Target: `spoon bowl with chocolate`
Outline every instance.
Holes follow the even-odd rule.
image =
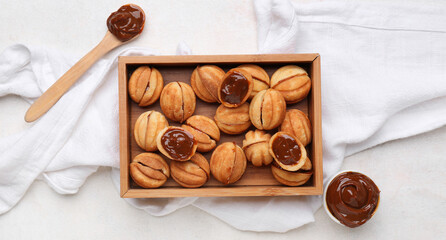
[[[25,122],[32,122],[38,119],[50,109],[71,87],[93,64],[110,51],[134,39],[140,35],[144,28],[145,20],[145,13],[139,6],[132,4],[128,4],[121,7],[110,15],[107,20],[107,24],[108,30],[100,43],[75,64],[32,104],[25,115]]]

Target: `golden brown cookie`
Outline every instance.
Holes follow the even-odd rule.
[[[249,103],[245,103],[239,107],[235,108],[229,108],[222,105],[219,106],[216,111],[216,115],[213,117],[216,123],[220,130],[228,134],[232,134],[233,135],[242,133],[248,129],[251,125],[251,122],[249,118]]]
[[[243,69],[235,68],[230,70],[225,74],[221,83],[218,89],[218,98],[221,103],[225,106],[231,108],[239,107],[240,106],[247,101],[252,91],[253,85],[253,81],[250,73]]]
[[[196,105],[196,98],[194,92],[191,87],[187,84],[183,82],[171,82],[165,86],[161,94],[160,103],[161,108],[166,117],[174,121],[182,123],[188,118],[193,115]]]
[[[189,161],[181,162],[175,161],[171,161],[170,165],[171,175],[174,180],[179,184],[184,187],[190,188],[194,188],[199,187],[203,185],[209,180],[210,176],[210,167],[208,162],[204,156],[198,153],[196,153]]]
[[[301,170],[303,170],[308,171],[312,169],[312,165],[311,161],[308,157],[308,155],[304,164],[300,169]]]
[[[216,147],[216,143],[220,140],[220,131],[218,127],[215,122],[211,119],[205,116],[201,115],[194,115],[186,120],[186,124],[181,126],[188,131],[193,134],[198,143],[197,147],[197,151],[202,152],[207,152],[211,150]]]
[[[139,147],[147,151],[156,151],[157,149],[156,138],[159,132],[166,127],[169,126],[168,122],[164,116],[164,115],[156,111],[148,111],[141,114],[136,121],[134,128],[134,134],[135,140]]]
[[[161,130],[156,139],[158,150],[164,155],[170,159],[178,161],[186,161],[190,159],[194,155],[197,148],[197,142],[192,134],[188,131],[183,128],[179,127],[170,126]]]
[[[299,186],[305,184],[311,177],[313,173],[313,171],[305,171],[301,170],[294,172],[287,171],[279,167],[272,163],[271,168],[271,169],[273,176],[276,180],[282,184],[289,186]]]
[[[280,127],[280,131],[283,131],[293,135],[305,146],[309,144],[312,140],[311,123],[306,114],[299,110],[296,109],[292,109],[287,111],[285,118],[282,123]]]
[[[275,163],[285,170],[290,171],[296,171],[300,169],[304,165],[307,158],[307,153],[305,148],[303,144],[296,138],[292,135],[288,133],[284,132],[278,132],[272,136],[269,142],[269,152],[274,157]]]
[[[286,103],[284,99],[278,90],[271,89],[260,91],[252,100],[250,106],[249,113],[251,121],[256,128],[262,130],[269,130],[273,129],[277,127],[281,124],[285,117],[286,111]]]
[[[158,100],[163,89],[163,78],[161,74],[157,69],[146,66],[141,66],[134,71],[131,76],[128,85],[129,94],[132,100],[139,104],[139,106],[147,106],[152,104]]]
[[[269,142],[271,135],[259,130],[254,130],[256,131],[251,131],[247,132],[243,141],[243,149],[247,158],[254,166],[258,167],[268,165],[273,161],[273,157],[269,154]]]
[[[247,163],[245,155],[242,149],[238,145],[233,142],[225,142],[217,147],[214,151],[211,157],[210,163],[210,167],[212,174],[217,180],[226,185],[234,183],[240,179],[245,172]]]
[[[225,73],[220,67],[213,65],[205,65],[201,66],[198,66],[193,72],[191,76],[191,85],[196,95],[202,100],[209,103],[218,102],[218,89],[223,79]]]
[[[141,153],[134,158],[130,164],[130,174],[135,183],[140,186],[144,188],[157,188],[161,186],[165,183],[168,178],[170,174],[169,167],[165,160],[160,156],[154,153]]]
[[[279,68],[272,76],[271,79],[271,88],[278,90],[283,96],[287,103],[295,103],[300,101],[304,99],[308,94],[311,88],[311,80],[307,72],[303,68],[293,65],[290,65]]]
[[[253,89],[249,98],[250,99],[251,99],[259,92],[263,90],[269,89],[270,79],[267,73],[264,69],[257,65],[251,64],[245,64],[237,67],[245,70],[251,74],[253,81]]]

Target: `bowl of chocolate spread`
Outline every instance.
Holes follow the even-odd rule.
[[[329,181],[325,189],[323,198],[324,200],[324,208],[331,219],[337,223],[347,227],[354,228],[362,225],[372,218],[378,208],[380,197],[380,190],[370,178],[364,174],[357,171],[350,170],[346,170],[338,173]]]

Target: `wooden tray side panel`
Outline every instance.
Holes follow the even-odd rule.
[[[302,63],[310,63],[320,55],[314,53],[309,54],[267,54],[245,55],[188,55],[180,56],[182,55],[164,56],[129,56],[120,58],[128,64],[138,64],[157,63],[157,65],[164,65],[168,66],[171,65],[198,64],[208,63],[217,64],[236,64],[238,65],[244,63],[281,63],[285,64],[301,62]]]
[[[321,78],[320,59],[320,55],[313,61],[311,70],[312,82],[312,90],[310,96],[311,100],[309,104],[309,116],[312,123],[312,133],[313,137],[311,145],[311,149],[314,167],[315,171],[313,177],[315,181],[315,187],[320,195],[323,193],[323,160],[322,137],[321,98]]]
[[[299,192],[292,188],[294,187],[280,186],[247,186],[243,187],[218,187],[206,188],[206,192],[201,188],[195,188],[187,189],[187,191],[183,191],[183,189],[177,188],[169,189],[171,188],[161,188],[150,192],[150,198],[158,198],[181,197],[235,197],[258,196],[288,196],[311,195],[319,195],[319,191],[314,187],[299,187]],[[126,193],[125,197],[132,198],[147,198],[148,196],[146,189],[131,189]]]
[[[125,196],[130,187],[129,178],[129,138],[128,140],[129,135],[128,133],[129,129],[128,118],[129,114],[127,88],[127,66],[125,61],[120,58],[118,65],[118,71],[119,93],[119,132],[120,144],[119,142],[120,150],[120,193],[121,197]]]
[[[180,56],[131,56],[119,58],[119,93],[120,101],[119,105],[120,111],[119,115],[120,121],[121,197],[138,198],[185,197],[195,196],[204,197],[227,196],[278,196],[301,195],[317,195],[322,194],[322,148],[320,114],[320,63],[318,59],[318,54],[275,54],[271,55],[254,55]],[[229,186],[224,186],[212,177],[203,187],[194,189],[182,188],[170,178],[163,187],[156,189],[142,189],[133,182],[129,175],[129,163],[133,157],[144,151],[137,146],[132,133],[134,123],[140,114],[149,110],[161,111],[158,101],[151,106],[145,108],[141,108],[129,99],[127,92],[127,83],[131,72],[141,65],[150,65],[158,68],[162,74],[166,84],[173,81],[181,81],[190,84],[190,76],[193,70],[197,65],[210,64],[215,64],[221,67],[226,71],[243,63],[251,63],[260,65],[268,72],[269,76],[280,67],[290,64],[302,66],[311,76],[313,86],[309,96],[304,100],[296,104],[288,105],[288,109],[296,108],[308,114],[313,126],[313,141],[307,148],[314,164],[314,175],[304,186],[296,187],[281,186],[272,176],[269,167],[256,168],[249,163],[245,175],[237,182]],[[197,97],[197,108],[194,114],[205,115],[212,118],[218,105],[205,103]],[[220,144],[226,141],[235,141],[240,147],[245,134],[240,134],[235,137],[222,133],[222,138],[219,143]],[[209,160],[212,153],[208,153],[203,155]],[[179,124],[169,121],[169,124],[179,126]]]

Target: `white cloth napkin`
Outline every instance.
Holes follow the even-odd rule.
[[[428,131],[446,124],[446,24],[446,5],[403,5],[396,3],[342,2],[312,3],[293,6],[288,1],[263,0],[254,2],[258,25],[258,44],[260,53],[317,52],[321,54],[322,66],[322,88],[324,163],[324,180],[339,170],[344,157],[362,150],[384,142]],[[52,109],[37,122],[21,133],[0,139],[0,214],[10,210],[22,197],[31,183],[39,177],[46,181],[56,192],[63,194],[76,193],[87,177],[100,166],[113,166],[113,181],[118,184],[117,170],[119,164],[117,101],[117,55],[145,55],[156,54],[154,50],[133,48],[107,56],[96,64],[82,78]],[[217,217],[240,230],[284,232],[315,220],[313,214],[321,205],[320,197],[267,197],[245,198],[232,198],[128,199],[129,203],[153,215],[166,215],[180,208],[191,204]],[[6,49],[0,56],[0,96],[15,93],[32,102],[74,63],[73,59],[54,52],[15,45]],[[179,54],[189,54],[187,47],[179,45]]]

